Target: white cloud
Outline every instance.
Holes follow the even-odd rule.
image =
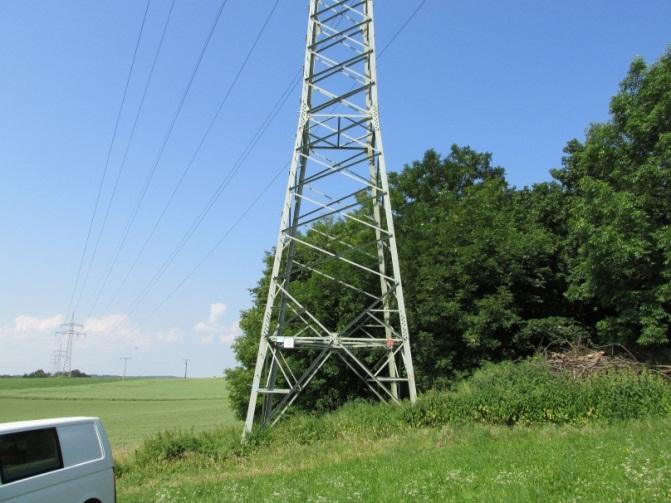
[[[53,316],[45,318],[41,318],[24,315],[20,315],[14,318],[14,327],[17,332],[24,333],[30,333],[52,331],[59,327],[64,321],[64,315],[58,314]]]
[[[81,343],[92,348],[102,348],[123,346],[127,347],[142,348],[148,347],[161,343],[175,343],[183,340],[182,332],[176,328],[159,331],[147,331],[134,325],[126,314],[107,314],[97,317],[86,318],[83,323],[83,331],[86,335],[86,339],[81,339]],[[67,319],[62,313],[52,316],[43,318],[27,315],[20,315],[15,317],[12,325],[0,325],[0,340],[16,342],[30,342],[56,346],[58,339],[54,339],[54,334]],[[216,324],[217,316],[221,316],[215,308],[215,316],[212,321]]]
[[[126,314],[107,314],[99,317],[89,318],[85,320],[84,327],[84,332],[86,333],[91,344],[96,345],[108,345],[134,347],[135,349],[146,348],[158,343],[172,343],[182,341],[182,336],[180,332],[176,327],[168,330],[152,332],[141,330],[140,328],[133,325]]]
[[[230,344],[238,337],[243,334],[239,327],[239,323],[237,321],[226,326],[222,327],[221,333],[219,335],[219,341],[225,344]]]
[[[206,335],[201,337],[199,341],[203,344],[213,344],[214,342],[214,335],[210,334],[211,335]]]
[[[127,315],[119,314],[108,314],[110,315],[105,315],[95,318],[87,318],[84,324],[84,331],[91,334],[107,333],[118,328],[126,327],[128,319]]]
[[[85,337],[78,337],[75,343],[73,365],[86,371],[99,372],[118,372],[116,365],[120,355],[152,355],[149,360],[157,358],[166,359],[164,355],[179,350],[179,344],[183,339],[184,331],[178,328],[152,329],[137,326],[127,314],[107,314],[102,316],[89,318],[82,321]],[[53,334],[61,329],[60,324],[67,321],[67,316],[59,315],[40,317],[23,314],[0,323],[0,354],[0,374],[24,372],[39,368],[50,369],[52,354],[64,341],[63,337],[57,337]],[[142,372],[153,373],[157,372],[157,367],[144,367]]]
[[[83,323],[83,331],[86,335],[78,344],[94,349],[102,349],[122,347],[139,349],[166,343],[175,343],[183,340],[182,332],[176,328],[158,331],[148,331],[134,325],[126,314],[107,314],[99,317],[87,318]],[[47,345],[51,348],[57,346],[59,339],[54,338],[54,334],[60,329],[60,325],[66,321],[66,317],[61,314],[43,318],[26,315],[20,315],[15,317],[11,325],[0,325],[0,340],[11,342]]]
[[[0,326],[0,341],[7,345],[8,344],[14,347],[24,347],[28,351],[34,353],[36,349],[53,346],[55,339],[54,334],[65,320],[63,315],[57,314],[57,315],[46,317],[40,317],[25,315],[19,315],[14,318],[12,322]]]
[[[241,333],[238,321],[230,323],[224,323],[224,319],[227,312],[227,306],[222,302],[211,303],[207,322],[199,322],[193,326],[196,333],[203,334],[199,341],[204,344],[212,344],[217,339],[224,344],[231,344]]]
[[[199,322],[194,326],[194,330],[199,333],[213,333],[220,330],[220,324],[227,311],[227,306],[223,303],[212,303],[210,306],[210,312],[207,322]]]

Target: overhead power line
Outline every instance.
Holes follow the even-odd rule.
[[[203,134],[195,150],[186,166],[181,174],[168,199],[162,209],[158,217],[144,241],[131,265],[103,311],[106,311],[113,304],[140,260],[162,221],[172,203],[177,192],[178,192],[200,153],[202,148],[219,118],[224,107],[228,101],[233,91],[248,63],[265,31],[276,11],[280,0],[276,0],[265,19],[252,44],[238,69],[236,74],[231,82]],[[95,310],[95,305],[100,295],[100,292],[94,305],[91,311]]]
[[[412,21],[419,12],[424,6],[428,0],[422,0],[417,6],[403,22],[392,36],[382,48],[379,52],[378,60],[386,51],[396,40],[405,29]]]
[[[76,305],[78,306],[83,292],[86,286],[99,246],[115,197],[121,177],[125,167],[128,155],[144,105],[157,63],[165,38],[176,0],[172,0],[163,27],[160,38],[144,87],[140,101],[123,154],[122,159],[117,172],[110,197],[108,201],[102,224],[99,230],[93,252],[90,258],[80,293]],[[94,307],[99,300],[100,292],[95,298]]]
[[[97,213],[103,188],[109,167],[111,157],[111,153],[115,142],[122,113],[127,97],[128,89],[135,65],[140,44],[144,29],[151,0],[147,0],[142,20],[136,41],[120,104],[117,113],[113,129],[112,137],[108,146],[106,160],[98,187],[93,210],[89,222],[82,253],[80,259],[73,288],[66,313],[67,314],[71,312],[72,306],[78,287],[80,277],[87,252],[93,226]]]
[[[227,238],[244,219],[247,215],[257,204],[271,187],[279,178],[282,174],[286,173],[288,162],[277,172],[269,182],[233,223],[220,238],[208,251],[201,259],[161,301],[140,323],[141,326],[154,316],[182,287],[200,268],[223,243]]]
[[[190,91],[205,54],[209,46],[224,9],[229,0],[223,0],[220,5],[214,20],[199,53],[197,60],[192,70],[186,86],[181,95],[177,106],[160,146],[154,161],[148,173],[138,198],[131,212],[131,214],[125,226],[120,240],[114,253],[113,258],[105,274],[103,283],[106,283],[119,258],[121,252],[136,218],[143,201],[152,182],[154,175],[173,132],[176,123],[180,115],[187,97]]]
[[[129,314],[134,312],[161,277],[193,233],[216,200],[221,194],[230,178],[231,174],[237,172],[251,153],[286,102],[300,81],[303,72],[299,70],[292,80],[282,93],[264,119],[231,169],[220,184],[208,203],[177,246],[152,279],[145,287],[141,293],[125,312]],[[286,169],[287,165],[282,168],[256,197],[252,203],[239,217],[233,225],[229,228],[225,234],[199,263],[161,303],[161,306],[186,282],[235,228],[258,202],[269,188]],[[121,321],[110,329],[112,333],[122,323]],[[152,310],[152,315],[159,309]],[[150,315],[142,323],[149,319]]]
[[[187,231],[182,237],[180,241],[149,282],[141,292],[127,312],[130,315],[144,299],[164,274],[174,260],[191,238],[216,203],[235,175],[243,165],[267,130],[270,125],[286,102],[299,79],[293,81],[273,107],[261,125],[231,168]]]
[[[247,159],[267,130],[270,124],[274,119],[295,88],[299,85],[302,69],[299,68],[295,76],[290,83],[288,87],[282,94],[253,136],[241,155],[236,161],[217,188],[204,208],[179,242],[177,246],[155,274],[126,312],[132,313],[143,300],[163,275],[167,269],[190,239],[219,198],[234,176]],[[274,12],[275,5],[270,15]]]
[[[144,324],[160,310],[184,285],[224,242],[231,233],[244,219],[247,215],[258,203],[276,180],[286,169],[288,165],[284,165],[274,176],[268,184],[255,197],[249,206],[240,214],[238,218],[226,231],[222,236],[208,251],[201,259],[158,304],[141,322],[140,325]],[[403,22],[388,41],[379,52],[378,62],[390,47],[407,27],[425,5],[428,0],[422,0]],[[296,76],[282,96],[286,96],[283,102],[281,97],[277,102],[283,104],[296,86],[297,86],[301,72]],[[137,299],[132,307],[133,311],[146,296],[146,294]],[[156,283],[158,279],[151,278],[150,286]],[[272,111],[266,119],[272,114]],[[255,134],[258,135],[259,131]]]

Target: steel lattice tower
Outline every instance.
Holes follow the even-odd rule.
[[[63,330],[56,332],[56,336],[65,337],[65,350],[62,349],[62,345],[59,347],[58,354],[54,356],[54,364],[59,364],[60,368],[58,371],[64,375],[71,376],[72,366],[72,355],[74,339],[80,336],[84,336],[87,335],[80,330],[83,329],[83,325],[74,322],[74,312],[70,322],[61,324]]]
[[[373,6],[373,0],[310,0],[300,115],[283,208],[244,432],[251,433],[259,396],[263,394],[261,424],[270,426],[278,420],[330,357],[340,358],[368,387],[379,399],[397,402],[406,389],[411,402],[417,398],[394,225],[379,120]],[[317,316],[318,307],[303,298],[299,283],[315,275],[330,284],[331,294],[344,295],[362,309],[352,316]],[[295,373],[285,356],[292,352],[304,352],[312,358],[307,368]]]

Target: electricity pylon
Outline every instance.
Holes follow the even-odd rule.
[[[65,356],[65,352],[63,349],[61,339],[58,342],[58,348],[52,352],[51,361],[50,359],[51,367],[51,374],[55,375],[59,374],[62,370],[63,360]]]
[[[259,395],[263,396],[260,421],[263,426],[275,424],[330,357],[340,358],[380,400],[397,402],[405,389],[411,401],[417,399],[394,224],[380,128],[373,7],[373,0],[310,0],[300,114],[260,337],[260,341],[244,430],[245,435],[252,431]],[[361,306],[359,310],[346,316],[319,314],[320,306],[301,292],[312,277],[328,285],[328,296],[347,296],[349,305]],[[295,373],[286,357],[293,352],[303,352],[311,358],[309,366]]]
[[[57,357],[61,364],[60,372],[64,375],[71,375],[72,367],[72,355],[74,339],[80,336],[85,336],[86,334],[81,331],[83,325],[75,323],[73,314],[70,322],[61,324],[63,330],[56,332],[56,336],[65,336],[65,350],[59,349]]]

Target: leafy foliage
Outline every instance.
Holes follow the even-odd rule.
[[[671,219],[671,50],[650,68],[640,59],[636,59],[611,104],[612,120],[604,124],[591,125],[584,142],[573,140],[567,145],[563,168],[553,173],[562,184],[570,203],[569,225],[574,254],[569,260],[569,287],[566,293],[568,298],[589,305],[593,312],[593,320],[599,341],[644,345],[667,344],[671,317],[669,242]]]
[[[671,412],[671,388],[664,378],[649,372],[637,373],[627,370],[620,370],[594,375],[584,379],[578,379],[566,374],[555,375],[540,360],[531,360],[521,363],[503,362],[497,365],[489,364],[474,373],[472,377],[460,383],[452,393],[433,391],[424,394],[415,407],[406,407],[406,419],[415,426],[434,426],[463,421],[505,425],[550,423],[561,424],[583,424],[593,420],[613,421],[665,415]]]
[[[584,141],[569,140],[562,168],[551,171],[555,181],[521,189],[508,186],[503,168],[492,165],[492,155],[453,145],[445,157],[431,150],[420,160],[389,176],[416,371],[419,389],[444,386],[455,377],[467,375],[484,362],[523,358],[551,342],[580,340],[598,344],[619,343],[655,359],[668,349],[671,324],[671,50],[650,67],[637,58],[612,101],[610,121],[589,126]],[[245,410],[255,359],[270,270],[270,254],[263,277],[252,291],[254,306],[241,314],[242,335],[233,346],[241,366],[227,372],[232,403],[240,415]],[[365,388],[334,358],[301,396],[297,405],[314,410],[331,409],[353,398],[367,396]],[[360,308],[350,296],[333,294],[329,281],[315,275],[300,280],[301,293],[317,316],[331,320],[346,319]],[[356,243],[355,230],[344,221],[328,221],[307,232],[303,239],[314,242],[324,239],[319,230],[335,235],[347,232]],[[306,356],[295,355],[291,365],[306,366]],[[354,276],[351,283],[365,289],[367,278]],[[335,260],[328,267],[343,267]]]

